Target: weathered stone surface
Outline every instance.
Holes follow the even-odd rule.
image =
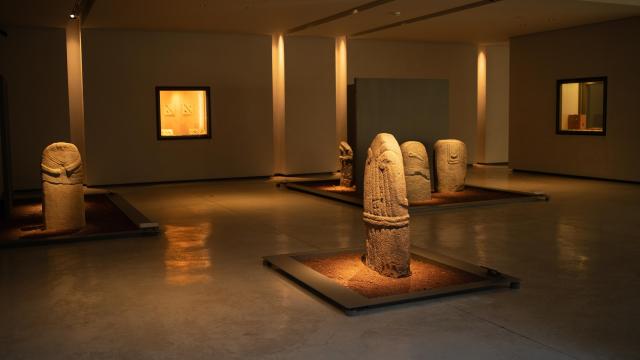
[[[438,192],[454,192],[464,190],[465,179],[467,168],[467,153],[466,146],[462,141],[453,139],[448,139],[444,140],[438,140],[434,145],[436,165],[437,183]]]
[[[346,187],[351,187],[353,184],[353,153],[352,149],[348,143],[344,141],[341,141],[339,147],[340,155],[339,157],[341,164],[340,185]]]
[[[85,227],[85,216],[83,182],[84,175],[81,157],[76,145],[60,142],[49,145],[43,152],[41,165],[43,188],[43,211],[46,230],[71,230]]]
[[[406,188],[402,155],[400,148],[395,138],[391,134],[381,133],[375,137],[369,148],[365,167],[364,190],[364,207],[363,218],[366,230],[366,253],[364,257],[365,264],[372,269],[383,275],[396,278],[410,276],[410,249],[408,201],[406,195]]]
[[[428,158],[428,154],[425,147],[421,142],[415,141],[407,141],[400,146],[402,153],[407,194],[409,204],[423,202],[431,199],[431,183]]]

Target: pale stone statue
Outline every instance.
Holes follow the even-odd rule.
[[[46,230],[70,230],[79,229],[85,226],[85,215],[83,181],[84,175],[81,157],[79,152],[74,144],[59,142],[50,145],[43,151],[41,164],[43,191],[43,204],[44,224]]]
[[[415,141],[406,141],[401,146],[404,167],[404,171],[406,183],[407,197],[410,204],[426,201],[431,199],[431,183],[429,167],[428,156],[425,146],[421,142]]]
[[[339,147],[340,155],[339,157],[341,164],[340,185],[346,187],[351,187],[353,183],[353,152],[349,144],[345,141],[341,141]]]
[[[381,133],[375,137],[369,148],[365,165],[363,217],[366,230],[366,253],[364,257],[365,264],[370,268],[385,276],[396,278],[410,276],[410,249],[408,201],[406,195],[406,188],[401,150],[395,138],[391,134]]]
[[[467,168],[467,152],[465,144],[462,141],[453,139],[448,139],[444,140],[438,140],[434,145],[436,165],[437,183],[438,192],[455,192],[464,190],[465,179]]]

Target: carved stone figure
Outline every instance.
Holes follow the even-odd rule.
[[[83,183],[84,175],[81,157],[79,152],[74,144],[59,142],[47,146],[43,152],[41,166],[43,190],[43,206],[44,222],[46,230],[70,230],[79,229],[85,226],[85,213]]]
[[[401,146],[406,184],[407,196],[409,204],[426,201],[431,199],[431,183],[429,167],[428,156],[425,146],[421,142],[415,141],[406,141]]]
[[[340,185],[346,187],[351,187],[353,183],[353,152],[349,144],[345,141],[341,141],[339,147],[340,154],[339,158],[341,163]]]
[[[448,139],[444,140],[438,140],[434,145],[436,165],[437,185],[438,192],[455,192],[464,190],[464,186],[467,168],[467,152],[465,144],[462,141],[453,139]]]
[[[396,140],[391,134],[381,133],[375,137],[369,148],[365,165],[363,217],[366,230],[366,253],[363,260],[368,267],[385,276],[396,278],[410,276],[410,251],[408,203],[406,193],[402,155],[400,148]]]

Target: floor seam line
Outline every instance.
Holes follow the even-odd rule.
[[[539,341],[528,336],[520,333],[516,331],[510,329],[505,326],[498,323],[494,321],[484,318],[473,313],[465,310],[455,305],[451,305],[452,307],[461,312],[488,323],[501,329],[537,344],[573,359],[579,360],[579,358],[558,349],[552,346]]]

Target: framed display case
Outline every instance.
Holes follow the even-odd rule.
[[[607,77],[593,77],[591,78],[565,79],[557,81],[557,100],[556,133],[564,135],[568,134],[575,135],[606,135],[607,84]]]
[[[211,138],[210,90],[210,87],[176,87],[158,86],[156,90],[157,140],[194,139]]]

